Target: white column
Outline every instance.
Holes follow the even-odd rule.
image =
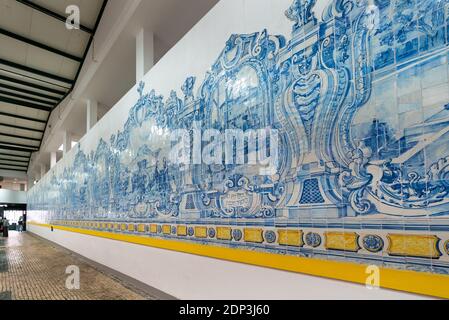
[[[56,164],[57,162],[57,152],[51,152],[51,159],[50,164],[52,169]]]
[[[63,152],[64,156],[67,152],[69,152],[71,148],[72,138],[71,133],[64,131],[63,134]]]
[[[35,178],[33,176],[32,172],[29,172],[27,178],[28,178],[27,181],[27,191],[31,189],[34,185]]]
[[[33,183],[34,185],[34,181],[39,181],[41,179],[40,174],[40,170],[36,172],[33,174]]]
[[[91,128],[97,123],[98,119],[98,102],[94,100],[87,100],[87,118],[86,116],[87,121],[86,128],[86,132],[90,131]]]
[[[154,36],[153,32],[146,30],[142,28],[139,32],[136,37],[136,83],[138,83],[149,70],[153,67],[154,63]]]
[[[47,168],[45,164],[41,164],[40,167],[40,175],[41,179],[44,177],[47,172]]]

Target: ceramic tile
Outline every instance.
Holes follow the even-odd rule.
[[[28,193],[29,219],[38,222],[101,230],[110,222],[117,233],[139,234],[145,223],[146,236],[203,244],[291,255],[380,264],[390,267],[445,273],[449,272],[449,260],[444,241],[448,241],[447,216],[449,209],[448,161],[449,117],[448,45],[444,41],[448,1],[411,0],[378,0],[375,7],[368,7],[366,1],[332,1],[320,19],[314,16],[313,1],[292,0],[285,13],[292,26],[291,35],[272,35],[268,29],[242,35],[238,30],[250,28],[250,21],[232,21],[235,31],[217,52],[221,52],[203,76],[185,74],[185,83],[164,97],[152,87],[156,81],[145,81],[138,86],[132,106],[120,106],[126,121],[120,126],[106,116],[102,121],[110,121],[101,134],[89,134],[79,144],[71,157],[64,159]],[[258,140],[245,136],[243,164],[236,161],[240,148],[222,149],[228,131],[259,134]],[[279,8],[276,0],[265,0],[257,11],[259,19],[265,8]],[[275,129],[279,140],[266,139],[260,129]],[[255,14],[243,0],[244,10],[239,16]],[[261,171],[271,159],[274,171]],[[440,256],[436,256],[433,237],[441,239],[437,244]],[[200,160],[196,164],[193,150],[200,150]],[[256,155],[256,164],[247,163],[251,155]],[[266,12],[268,19],[273,19],[275,12]],[[226,154],[232,158],[231,163],[225,162]],[[192,53],[186,59],[197,59]],[[282,22],[274,23],[281,29]]]

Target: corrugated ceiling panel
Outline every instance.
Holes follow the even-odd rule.
[[[88,37],[85,33],[80,30],[70,30],[66,28],[65,24],[58,20],[50,18],[47,15],[34,11],[31,22],[31,31],[29,36],[34,40],[60,50],[80,57],[84,51],[84,47],[72,48],[68,48],[69,41],[73,33],[79,33],[81,37]]]
[[[67,6],[72,5],[77,5],[80,9],[81,13],[80,18],[82,24],[92,29],[94,27],[96,19],[98,15],[102,2],[98,0],[60,0],[56,1],[48,0],[34,0],[33,2],[53,11],[61,15],[66,15],[65,13]]]
[[[0,3],[0,26],[5,27],[7,26],[9,31],[21,34],[27,34],[30,30],[31,17],[33,11],[28,7],[19,4],[14,0],[2,0]]]
[[[22,65],[26,63],[27,51],[28,45],[5,36],[0,35],[0,58],[17,63],[22,64]]]
[[[82,66],[80,60],[83,56],[91,35],[83,30],[68,30],[64,22],[31,7],[13,0],[0,0],[0,28],[26,38],[39,43],[32,45],[11,37],[0,35],[0,58],[26,67],[35,69],[41,72],[27,71],[23,68],[8,66],[8,63],[0,66],[0,98],[17,100],[17,105],[0,101],[0,127],[0,166],[8,167],[12,170],[25,170],[20,166],[27,166],[31,152],[13,150],[13,147],[1,143],[16,144],[18,148],[39,147],[50,112],[32,107],[52,107],[57,104],[70,89],[73,84],[57,80],[52,77],[40,74],[42,72],[68,79],[74,80],[78,70]],[[81,24],[93,30],[104,1],[100,0],[33,0],[32,2],[56,13],[62,16],[66,16],[65,10],[68,5],[77,5],[81,11]],[[53,52],[50,48],[75,56],[75,60]],[[39,48],[40,45],[47,45],[48,49]],[[31,104],[27,106],[19,105],[22,103]],[[47,91],[56,89],[58,92]],[[10,126],[1,125],[2,123]]]

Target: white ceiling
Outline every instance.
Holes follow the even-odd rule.
[[[153,32],[155,36],[155,64],[159,60],[216,4],[219,0],[154,0],[148,1],[144,0],[134,15],[94,77],[84,95],[85,98],[93,98],[105,105],[111,107],[135,85],[135,38],[140,29],[144,28]]]
[[[86,125],[85,100],[94,99],[100,103],[100,118],[123,96],[135,85],[135,65],[136,61],[135,46],[135,38],[141,27],[150,30],[155,34],[155,59],[156,63],[216,4],[219,0],[153,0],[149,1],[143,0],[140,5],[101,65],[90,82],[67,121],[62,126],[77,136],[84,136]]]
[[[0,169],[23,170],[27,169],[22,158],[7,156],[12,155],[30,156],[32,151],[39,149],[50,111],[61,101],[67,92],[71,89],[78,72],[82,65],[87,46],[92,34],[83,30],[67,29],[64,21],[56,19],[54,15],[66,16],[66,6],[73,3],[79,7],[81,14],[81,23],[94,31],[104,0],[0,0]],[[38,6],[55,13],[51,15],[42,10]]]
[[[0,0],[0,27],[14,33],[78,57],[82,57],[89,38],[88,34],[80,30],[70,30],[66,29],[65,24],[47,15],[22,4],[14,0]],[[57,75],[69,78],[73,78],[78,68],[78,63],[69,59],[36,47],[2,35],[0,35],[0,56],[6,60],[15,62]],[[84,11],[95,10],[89,16],[98,14],[99,8],[95,8],[102,4],[100,0],[86,0],[87,8],[79,7]],[[40,1],[33,1],[47,8],[55,7],[55,3],[67,1],[60,1],[42,0]],[[65,11],[58,11],[56,13],[64,13]],[[95,22],[95,17],[89,20]]]

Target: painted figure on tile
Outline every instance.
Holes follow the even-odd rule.
[[[293,25],[293,32],[295,32],[299,29],[305,25],[310,22],[316,23],[316,19],[312,10],[315,4],[316,4],[316,0],[294,0],[293,4],[290,7],[286,12],[286,17],[296,23]]]
[[[142,202],[144,199],[146,194],[147,188],[148,183],[150,182],[150,178],[149,175],[147,171],[147,160],[141,160],[141,161],[137,163],[138,169],[132,176],[131,180],[132,184],[132,193],[134,194],[136,203],[137,202]]]

